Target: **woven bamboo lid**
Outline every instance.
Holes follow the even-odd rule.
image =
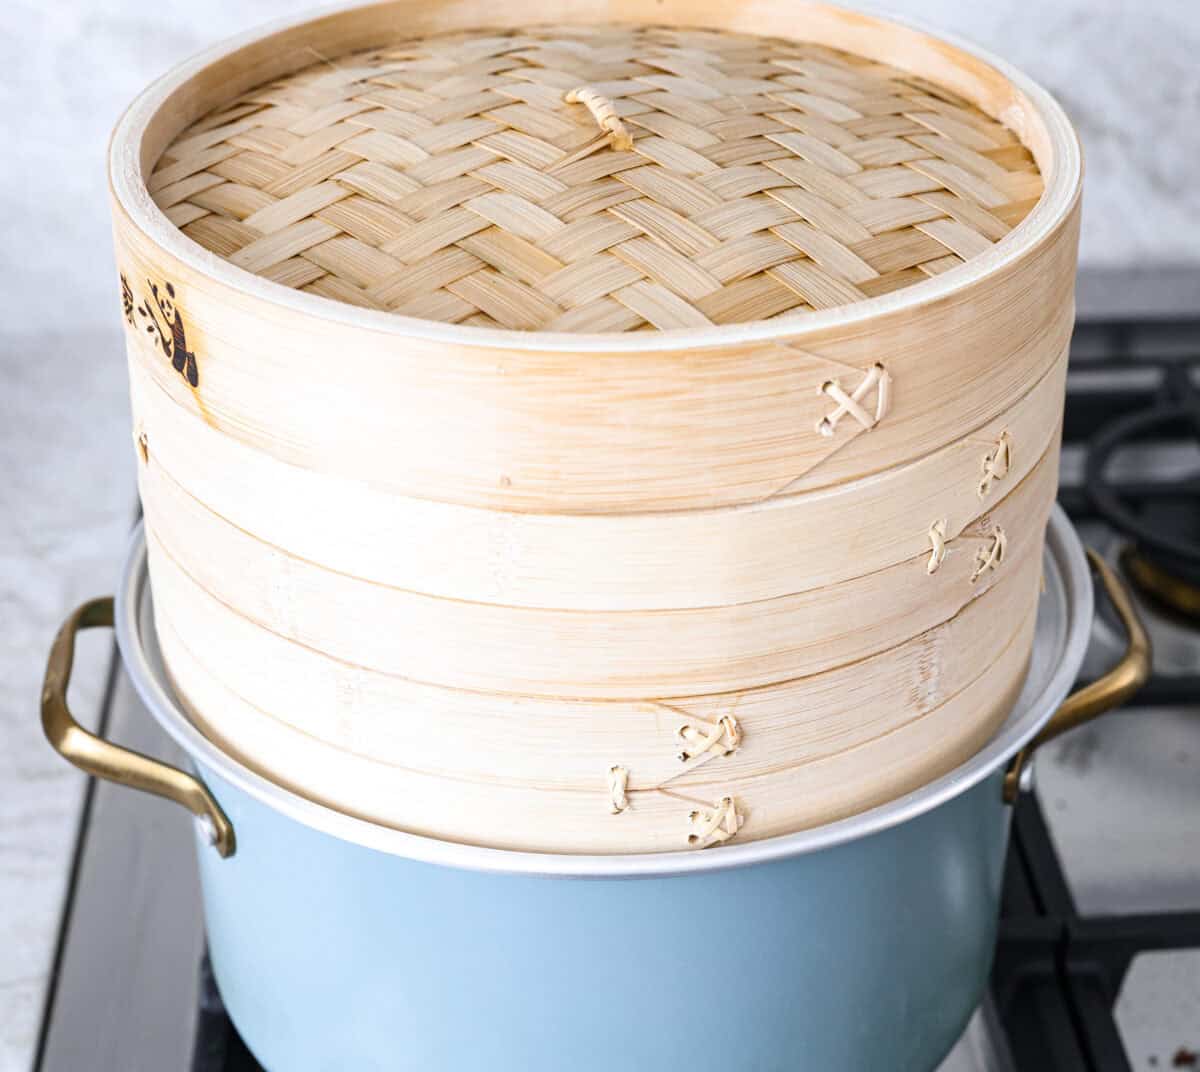
[[[590,332],[696,327],[788,316],[850,303],[912,285],[982,254],[1027,216],[1043,190],[1034,158],[1012,132],[951,91],[885,65],[815,44],[686,28],[553,26],[510,31],[455,32],[329,58],[242,95],[185,130],[161,155],[148,185],[155,200],[182,233],[233,264],[282,284],[351,304],[430,320],[509,329]]]

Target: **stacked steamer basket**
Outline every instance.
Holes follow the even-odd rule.
[[[815,4],[696,9],[686,1],[609,6],[596,0],[545,26],[537,5],[380,5],[333,14],[200,59],[136,103],[114,142],[114,210],[157,629],[171,678],[199,727],[240,760],[308,796],[376,822],[459,842],[561,852],[674,851],[766,837],[840,818],[914,789],[966,759],[990,737],[1016,696],[1031,646],[1045,522],[1053,499],[1077,240],[1078,152],[1057,106],[1018,78],[916,31]]]

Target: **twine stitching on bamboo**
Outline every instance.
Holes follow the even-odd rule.
[[[976,564],[975,569],[970,579],[970,583],[975,584],[986,571],[997,568],[1003,561],[1007,542],[1006,534],[1001,526],[995,525],[991,533],[987,534],[988,545],[980,548],[976,554]]]
[[[731,755],[741,746],[744,732],[736,717],[736,710],[743,696],[738,694],[727,712],[714,723],[697,717],[681,707],[659,700],[645,701],[648,706],[670,712],[703,723],[709,727],[707,732],[699,729],[690,722],[685,722],[676,732],[677,738],[694,746],[691,751],[685,750],[677,755],[683,763],[691,762],[693,768],[708,758]],[[661,788],[687,772],[680,770],[652,788]],[[715,750],[723,740],[726,746],[719,751]]]
[[[977,549],[974,569],[970,579],[971,584],[976,584],[983,574],[989,570],[995,569],[1003,562],[1007,544],[1007,535],[1002,527],[996,523],[989,532],[959,537],[966,539],[975,539],[984,541],[984,545]],[[927,531],[931,547],[927,568],[927,574],[932,575],[939,569],[948,552],[950,540],[947,536],[947,519],[942,518],[932,523]]]
[[[876,363],[867,373],[852,393],[847,394],[837,379],[830,379],[821,384],[818,392],[830,396],[838,406],[816,424],[818,433],[826,437],[832,437],[841,418],[847,414],[851,416],[866,430],[873,428],[886,414],[890,406],[891,377],[882,364]],[[862,401],[872,389],[876,389],[876,406],[873,414],[861,405]]]
[[[629,788],[629,770],[618,764],[611,766],[608,773],[608,790],[611,814],[619,814],[630,806],[630,794],[636,792],[666,791],[671,782],[696,766],[716,756],[729,756],[739,749],[743,739],[742,729],[733,712],[729,711],[715,723],[707,723],[707,730],[688,722],[678,728],[676,736],[690,746],[677,755],[687,766],[653,786]],[[717,808],[714,818],[706,815],[697,833],[689,837],[689,845],[704,841],[703,847],[731,839],[741,827],[743,818],[736,810],[731,797],[726,797],[731,802],[727,810],[723,801]],[[689,715],[682,709],[661,701],[646,701],[648,705],[678,714]],[[693,824],[700,822],[701,812],[693,811],[690,816]]]
[[[678,738],[690,747],[681,750],[678,757],[681,762],[685,762],[703,757],[720,746],[722,756],[728,756],[737,750],[741,742],[741,730],[736,718],[731,714],[725,714],[717,724],[709,727],[707,731],[699,729],[691,724],[684,724],[677,732]]]
[[[629,805],[627,790],[629,773],[627,769],[619,765],[613,765],[609,771],[609,790],[612,815],[619,814],[627,809]]]
[[[928,536],[931,543],[931,552],[929,561],[927,565],[927,574],[931,575],[936,572],[944,560],[947,551],[946,542],[947,519],[939,519],[931,524],[928,531]]]
[[[588,86],[580,86],[567,92],[563,99],[568,103],[579,103],[586,106],[599,127],[606,135],[611,147],[618,151],[630,151],[633,147],[633,140],[616,111],[613,102]]]
[[[724,842],[736,835],[742,823],[742,816],[738,813],[735,800],[732,796],[724,796],[711,811],[693,810],[689,813],[689,819],[695,830],[688,837],[688,844],[699,845],[704,848]]]
[[[1003,431],[995,445],[984,457],[981,468],[982,476],[977,491],[979,499],[985,498],[991,489],[992,483],[1007,476],[1011,466],[1011,437],[1007,431]]]

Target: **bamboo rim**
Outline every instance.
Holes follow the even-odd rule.
[[[452,325],[354,307],[277,284],[228,263],[186,238],[152,202],[144,181],[165,144],[214,102],[189,90],[193,77],[224,62],[250,64],[258,81],[285,73],[311,57],[312,42],[339,24],[345,49],[377,43],[380,18],[409,19],[408,31],[418,30],[427,10],[409,0],[334,8],[312,15],[283,19],[203,52],[154,83],[130,105],[115,127],[109,150],[109,183],[117,210],[146,239],[182,265],[253,300],[300,314],[392,335],[467,346],[575,353],[669,352],[753,342],[796,341],[819,332],[852,327],[952,295],[1011,265],[1052,236],[1079,197],[1082,168],[1080,145],[1062,109],[1047,91],[1000,59],[947,35],[934,36],[903,20],[884,19],[824,3],[808,2],[788,10],[788,26],[803,18],[805,40],[848,50],[928,78],[928,63],[939,68],[939,80],[1012,129],[1032,153],[1046,183],[1042,198],[1023,221],[990,249],[948,272],[893,293],[806,315],[799,321],[759,321],[704,328],[628,333],[553,333]],[[679,18],[685,25],[765,33],[777,27],[760,25],[761,10],[691,12],[687,0],[672,0],[649,7],[639,0],[609,6],[602,0],[592,0],[556,14],[564,22],[606,21],[624,23]],[[498,20],[489,12],[491,24],[516,25],[540,15],[536,0],[509,5]],[[470,27],[472,7],[438,9],[443,29]],[[171,127],[148,136],[153,121],[169,114]],[[891,38],[885,55],[879,37]]]

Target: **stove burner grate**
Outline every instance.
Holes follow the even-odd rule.
[[[1200,610],[1200,398],[1189,365],[1172,365],[1163,369],[1158,399],[1147,408],[1112,419],[1093,434],[1087,446],[1086,489],[1097,514],[1135,543],[1135,558],[1131,576],[1144,592],[1182,616],[1195,620]],[[1116,457],[1129,447],[1166,444],[1189,454],[1193,462],[1186,472],[1148,479],[1143,472],[1136,480],[1118,481],[1113,475]]]

